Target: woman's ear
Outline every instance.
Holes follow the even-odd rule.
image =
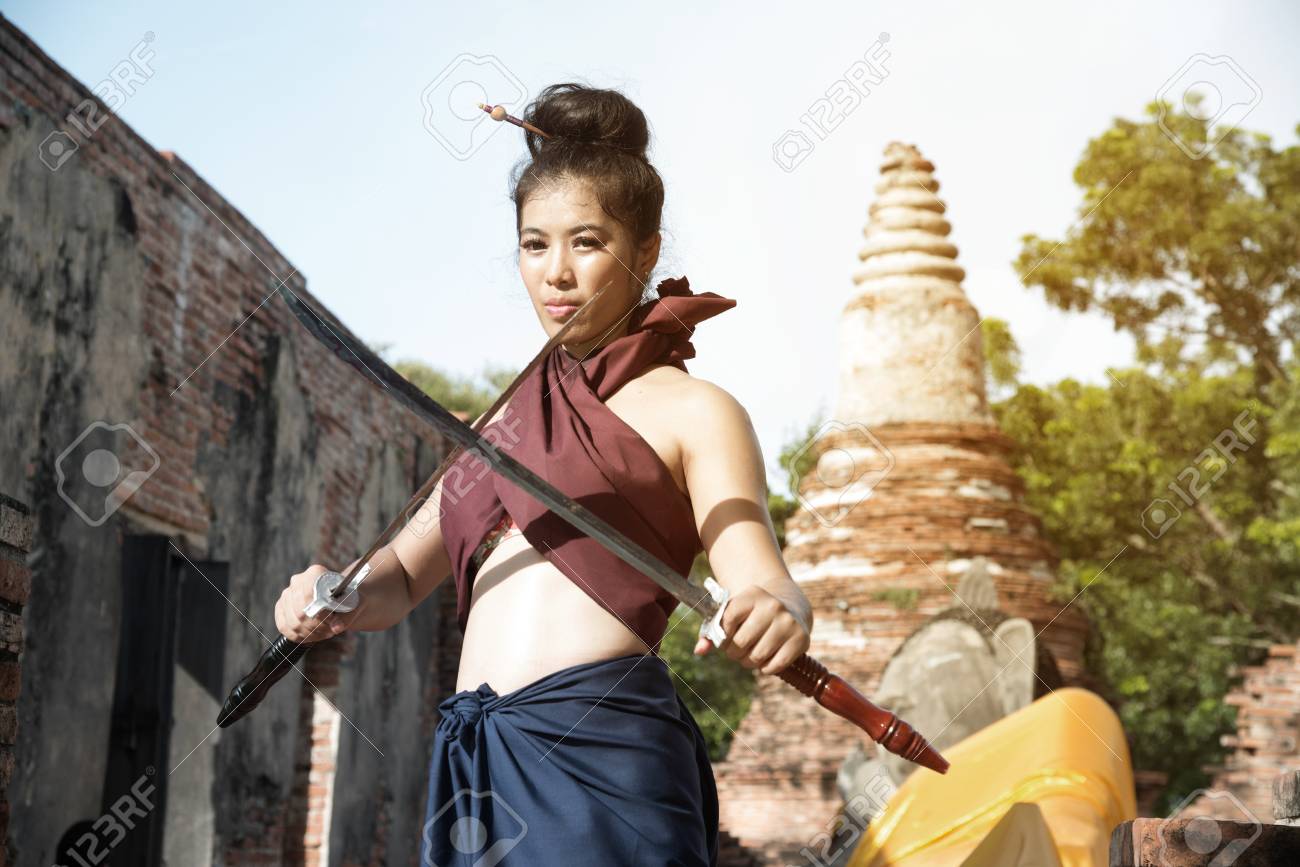
[[[638,266],[637,271],[638,275],[645,275],[645,279],[648,279],[648,275],[652,272],[656,264],[660,253],[661,233],[657,231],[638,246]]]

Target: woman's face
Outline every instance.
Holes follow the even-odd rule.
[[[627,314],[641,298],[644,283],[658,258],[659,233],[639,247],[634,244],[627,229],[604,212],[587,184],[580,181],[552,182],[525,200],[520,213],[519,250],[520,273],[546,335],[552,338],[577,311],[604,286],[610,287],[569,333],[564,345],[571,353],[581,356],[626,331]]]

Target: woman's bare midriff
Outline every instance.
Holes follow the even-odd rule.
[[[470,611],[462,647],[456,690],[474,689],[485,682],[499,694],[508,693],[567,666],[648,651],[646,644],[626,625],[591,598],[584,590],[533,549],[517,529],[512,529],[482,566],[473,586]]]
[[[517,528],[512,528],[482,565],[474,582],[457,679],[456,690],[475,689],[484,682],[503,695],[564,667],[650,651],[646,644],[619,618],[598,604],[579,584],[564,575],[530,545]],[[607,400],[605,406],[637,432],[671,469],[681,491],[686,492],[680,462],[671,449],[672,438],[655,384],[671,384],[685,373],[656,365],[629,382]]]

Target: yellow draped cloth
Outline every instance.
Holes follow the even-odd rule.
[[[1120,721],[1112,709],[1096,694],[1079,688],[1064,688],[1051,693],[944,750],[951,769],[943,776],[919,767],[891,797],[885,810],[866,828],[848,867],[973,867],[977,864],[1027,864],[1069,867],[1107,867],[1110,831],[1120,822],[1137,817],[1131,760]]]

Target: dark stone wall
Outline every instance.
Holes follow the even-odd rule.
[[[122,623],[122,544],[126,535],[164,535],[180,561],[224,563],[229,575],[223,643],[209,650],[220,657],[228,689],[274,638],[273,606],[289,576],[316,561],[341,569],[363,551],[433,468],[444,447],[440,441],[304,333],[271,292],[281,279],[319,310],[301,275],[248,220],[177,156],[156,151],[97,102],[103,122],[87,137],[69,118],[91,95],[6,20],[0,18],[0,405],[0,490],[30,504],[34,523],[15,767],[10,787],[10,836],[21,864],[53,864],[58,837],[74,822],[100,816]],[[308,676],[330,695],[328,702],[293,672],[253,714],[226,730],[215,729],[216,698],[178,668],[167,778],[166,851],[172,863],[326,864],[416,863],[434,706],[453,689],[459,634],[454,625],[454,592],[444,585],[400,626],[346,638],[330,651],[310,654]],[[128,497],[118,484],[96,485],[105,451],[144,480]],[[76,151],[50,168],[50,136],[75,140]]]

